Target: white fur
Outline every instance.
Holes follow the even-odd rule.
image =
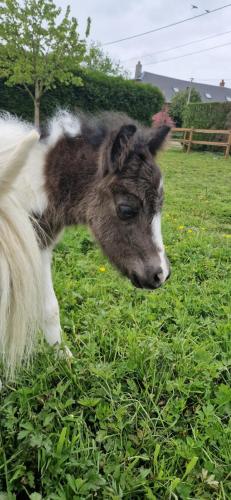
[[[13,116],[8,113],[0,113],[0,150],[1,154],[8,148],[12,150],[25,138],[30,131],[35,128],[29,123],[20,121],[17,117]]]
[[[161,176],[159,185],[158,190],[160,193],[163,189],[163,179]]]
[[[72,137],[81,134],[81,124],[79,119],[74,115],[64,110],[59,110],[48,124],[48,137],[47,141],[41,142],[36,144],[24,165],[23,171],[14,184],[14,191],[17,199],[28,213],[42,214],[47,207],[48,203],[47,195],[45,189],[44,167],[46,154],[51,147],[53,147],[63,134]],[[0,114],[0,177],[1,175],[1,170],[4,166],[17,145],[24,139],[33,128],[31,124],[23,122],[7,113]]]
[[[13,194],[10,193],[10,187],[14,182],[35,143],[38,139],[38,133],[30,132],[26,129],[22,137],[16,134],[17,139],[20,143],[14,152],[9,142],[4,143],[6,147],[1,150],[0,160],[0,354],[6,369],[6,375],[13,376],[16,367],[30,354],[36,330],[41,322],[41,264],[40,253],[35,233],[28,214]],[[7,124],[5,132],[9,132]],[[6,150],[8,151],[6,160]]]
[[[48,125],[48,129],[49,135],[46,143],[50,146],[54,146],[60,138],[64,135],[71,137],[74,137],[81,134],[81,125],[80,121],[76,116],[69,112],[65,110],[59,110],[56,114],[51,120]]]
[[[7,194],[12,188],[13,183],[18,176],[26,161],[30,150],[39,139],[39,135],[36,131],[32,130],[18,146],[12,150],[8,148],[6,154],[6,150],[0,152],[0,198]]]
[[[42,256],[42,263],[43,273],[42,278],[43,300],[43,321],[42,325],[45,338],[49,345],[58,347],[60,353],[66,358],[72,358],[72,354],[68,347],[64,345],[60,351],[60,346],[62,341],[61,336],[61,328],[59,311],[59,307],[53,286],[52,277],[51,267],[52,255],[52,248],[48,248],[41,252]]]
[[[152,224],[152,235],[153,241],[157,249],[160,261],[160,266],[162,270],[160,278],[162,283],[165,281],[169,273],[169,268],[165,254],[165,250],[163,242],[162,234],[161,229],[161,214],[159,213],[153,217]]]
[[[24,160],[23,170],[11,187],[11,189],[14,188],[14,194],[18,201],[28,213],[36,213],[41,214],[46,209],[48,202],[47,195],[45,189],[44,166],[47,146],[38,142],[29,153],[25,162]],[[29,124],[22,122],[8,114],[0,115],[0,171],[9,160],[10,156],[17,145],[25,140],[29,132],[33,130],[33,127]]]
[[[57,299],[54,290],[52,280],[51,266],[52,254],[52,249],[46,249],[42,251],[43,282],[43,295],[44,307],[43,328],[45,337],[47,341],[50,345],[61,344],[61,328],[59,314],[59,308]]]
[[[27,359],[32,347],[35,332],[39,326],[43,326],[46,339],[52,345],[61,343],[61,330],[59,316],[59,308],[52,284],[51,265],[51,258],[52,248],[43,252],[39,250],[34,230],[31,223],[30,214],[42,214],[48,206],[48,201],[45,185],[44,167],[47,152],[63,133],[72,136],[78,134],[80,130],[80,123],[78,119],[66,112],[60,112],[49,124],[50,137],[48,141],[37,143],[38,135],[30,124],[25,123],[6,113],[0,116],[0,354],[4,362],[7,373],[13,376],[16,366],[20,365],[23,359]],[[67,347],[64,354],[72,356]]]

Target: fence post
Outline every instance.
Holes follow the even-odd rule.
[[[191,144],[193,133],[193,128],[191,128],[189,135],[189,140],[187,149],[187,153],[189,153],[191,148]]]
[[[231,145],[231,130],[229,130],[229,132],[227,144],[225,152],[225,158],[228,158],[229,156]]]

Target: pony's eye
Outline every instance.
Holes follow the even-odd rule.
[[[117,207],[117,213],[120,218],[124,220],[130,219],[135,217],[136,216],[138,212],[138,208],[132,207],[128,205],[122,204]]]

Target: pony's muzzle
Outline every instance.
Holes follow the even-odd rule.
[[[140,288],[152,290],[159,288],[161,285],[165,283],[165,281],[169,279],[171,273],[170,266],[168,268],[168,272],[163,272],[163,268],[159,267],[155,269],[151,269],[149,268],[145,274],[146,275],[140,275],[136,272],[132,273],[130,278],[132,283],[135,287]]]

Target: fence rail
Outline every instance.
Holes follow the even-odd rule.
[[[183,137],[175,138],[174,136],[174,141],[178,141],[182,144],[187,146],[187,152],[189,153],[191,149],[191,145],[194,144],[213,146],[226,148],[224,149],[225,158],[228,158],[230,153],[231,147],[231,130],[204,129],[186,128],[173,128],[172,131],[174,133],[183,133]],[[215,141],[197,140],[193,139],[193,133],[210,134],[218,134],[222,135],[227,136],[227,142]]]

